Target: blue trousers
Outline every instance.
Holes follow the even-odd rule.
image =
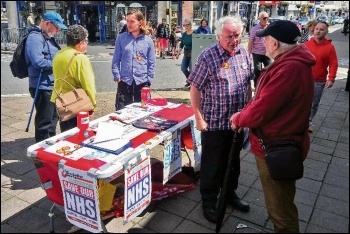
[[[192,70],[192,66],[191,57],[186,57],[184,56],[182,60],[181,66],[181,70],[185,76],[187,80],[188,76],[189,78],[190,72]]]

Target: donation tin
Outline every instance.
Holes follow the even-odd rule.
[[[77,116],[77,126],[79,130],[79,137],[83,137],[87,138],[88,137],[88,133],[87,130],[89,127],[89,112],[79,112]]]
[[[152,99],[151,98],[151,91],[150,87],[143,87],[141,90],[141,107],[143,108],[147,108],[148,106],[148,100]]]

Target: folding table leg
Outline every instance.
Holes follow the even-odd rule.
[[[52,208],[51,206],[48,216],[49,214],[50,223],[50,227],[49,225],[50,231],[50,233],[54,233],[54,211],[56,207],[54,202],[52,206]]]

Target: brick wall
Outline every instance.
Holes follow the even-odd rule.
[[[182,10],[182,19],[189,18],[193,20],[193,1],[183,1]]]

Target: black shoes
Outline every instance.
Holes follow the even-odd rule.
[[[202,205],[203,210],[203,214],[206,219],[211,222],[216,223],[218,219],[217,215],[217,210],[215,205],[209,205],[205,206],[207,205]]]
[[[186,88],[190,87],[191,84],[186,82],[185,86]]]
[[[229,198],[228,202],[233,208],[243,212],[248,212],[250,210],[250,206],[245,202],[240,199],[235,192],[230,196],[230,200]]]

